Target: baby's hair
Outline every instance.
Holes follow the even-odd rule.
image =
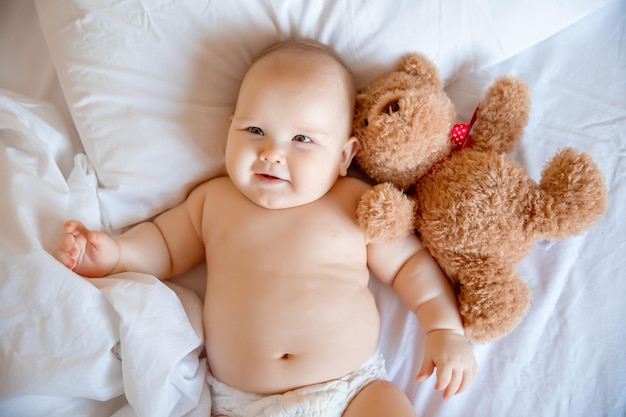
[[[301,39],[290,39],[279,41],[262,50],[260,54],[254,59],[253,64],[263,58],[276,52],[289,51],[301,53],[318,53],[331,58],[340,65],[344,73],[345,82],[353,102],[356,95],[356,87],[354,79],[351,72],[346,65],[338,53],[330,46],[313,39],[303,38]]]
[[[264,57],[274,52],[279,51],[311,52],[320,52],[333,58],[339,63],[348,71],[348,70],[342,59],[334,49],[327,45],[313,39],[303,38],[305,39],[290,39],[279,41],[267,47],[255,58],[255,62]]]

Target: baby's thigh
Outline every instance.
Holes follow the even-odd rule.
[[[390,382],[379,380],[371,383],[361,390],[352,400],[343,414],[343,417],[356,417],[369,416],[378,417],[387,415],[396,417],[407,416],[415,417],[417,415],[405,394],[397,386]]]

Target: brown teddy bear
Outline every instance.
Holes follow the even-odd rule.
[[[408,54],[402,58],[398,70],[383,75],[364,88],[358,96],[353,130],[361,145],[355,159],[366,174],[380,184],[363,196],[357,213],[360,225],[371,241],[393,239],[416,229],[425,245],[451,281],[456,294],[467,337],[479,343],[493,342],[511,332],[522,320],[530,307],[531,292],[515,268],[537,242],[565,238],[583,233],[601,218],[607,207],[607,192],[602,173],[589,155],[567,148],[557,153],[544,169],[539,184],[532,180],[524,167],[506,155],[521,138],[528,119],[530,104],[528,87],[521,80],[511,77],[500,77],[490,86],[474,115],[472,135],[468,135],[472,125],[454,125],[456,116],[453,105],[445,93],[437,68],[426,58],[417,54]]]

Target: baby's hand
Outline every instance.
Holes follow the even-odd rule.
[[[437,370],[437,382],[435,386],[435,390],[444,390],[444,399],[448,399],[468,388],[475,379],[477,372],[477,364],[471,346],[466,338],[449,330],[434,330],[426,335],[425,352],[421,369],[417,377],[417,381],[423,381],[430,377],[436,366]]]
[[[119,248],[116,242],[109,236],[102,232],[90,231],[80,221],[70,220],[65,223],[64,228],[64,233],[53,256],[68,268],[85,277],[101,277],[110,273],[114,269],[118,262],[119,258]]]

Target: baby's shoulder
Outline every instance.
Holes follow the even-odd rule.
[[[330,201],[334,204],[339,204],[347,210],[356,212],[356,208],[364,193],[368,190],[372,188],[369,184],[359,179],[351,177],[340,177],[331,190],[326,196],[326,201]]]
[[[232,183],[228,177],[215,177],[217,178],[210,179],[198,185],[192,190],[188,196],[187,201],[191,204],[203,205],[206,200],[214,200],[218,198],[227,195],[227,191],[233,187]]]
[[[372,188],[372,185],[360,178],[352,176],[343,176],[338,179],[337,184],[342,184],[343,186],[352,188],[356,190],[360,190]]]
[[[366,182],[358,178],[347,176],[345,177],[340,177],[336,183],[334,189],[341,194],[350,196],[355,197],[359,197],[365,192],[371,189],[373,187]]]
[[[232,183],[228,176],[225,176],[218,177],[212,178],[198,185],[192,190],[191,194],[200,194],[204,196],[209,196],[215,193],[219,193],[226,189],[232,187]]]

